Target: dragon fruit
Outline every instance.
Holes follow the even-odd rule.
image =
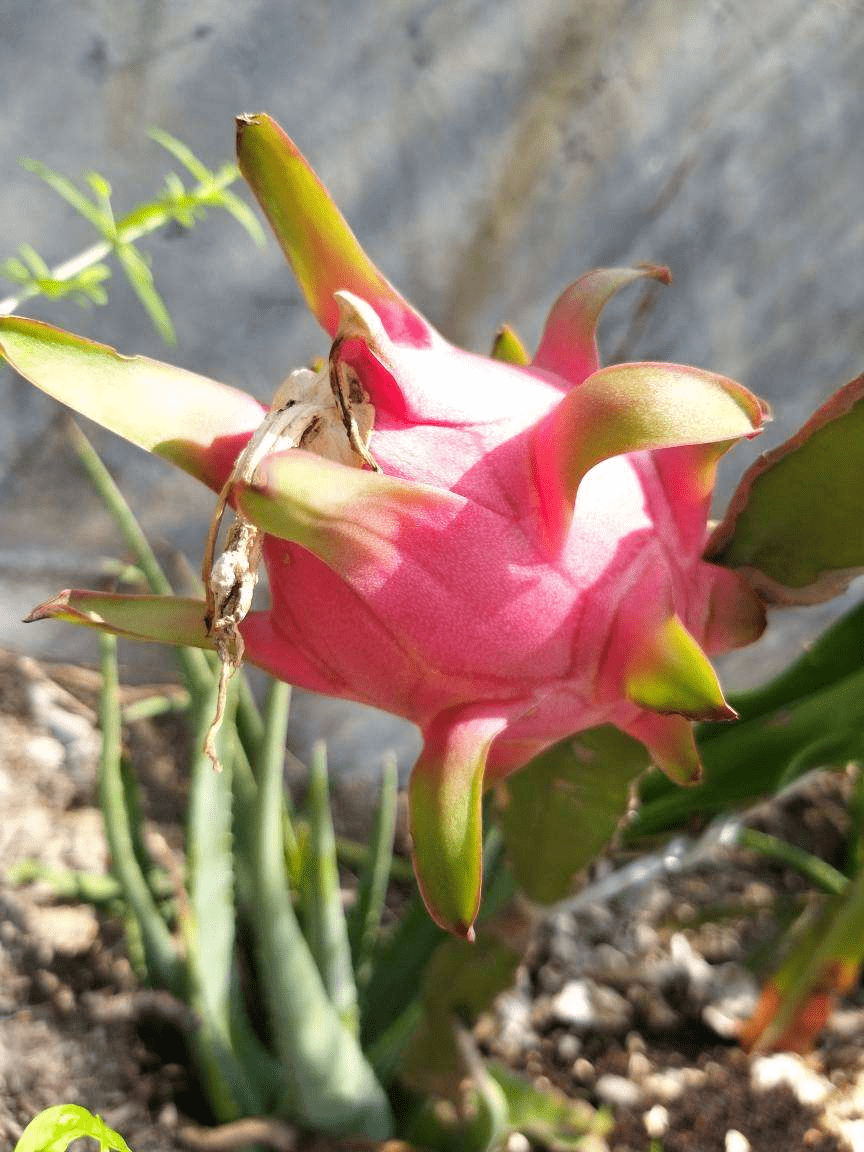
[[[271,606],[247,614],[249,586],[222,557],[214,568],[226,583],[221,612],[236,643],[228,662],[241,656],[302,688],[373,705],[408,718],[422,729],[424,745],[410,782],[410,818],[416,874],[430,914],[444,927],[470,938],[481,894],[482,790],[520,768],[550,744],[586,728],[610,723],[644,743],[656,764],[680,783],[692,782],[701,772],[691,722],[733,717],[707,656],[755,640],[765,623],[761,603],[739,575],[702,560],[717,461],[734,442],[757,433],[767,411],[753,395],[735,382],[700,369],[664,363],[626,363],[600,369],[594,327],[611,295],[644,277],[669,280],[662,268],[600,269],[583,276],[558,296],[531,363],[512,334],[499,340],[495,359],[452,347],[372,265],[305,159],[273,120],[257,114],[238,119],[238,161],[292,265],[310,308],[334,342],[322,371],[292,373],[269,412],[244,393],[153,361],[134,359],[30,320],[0,321],[0,348],[12,366],[36,385],[140,446],[162,455],[222,493],[253,543],[224,553],[253,569],[260,550],[269,576]],[[29,617],[67,619],[146,639],[214,646],[214,602],[65,591]]]

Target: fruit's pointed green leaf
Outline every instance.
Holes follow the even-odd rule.
[[[473,925],[479,907],[482,875],[482,793],[486,758],[493,739],[507,726],[507,710],[456,708],[440,714],[424,730],[424,747],[413,770],[409,788],[409,814],[414,866],[420,890],[432,918],[443,928],[472,941]]]
[[[571,284],[556,300],[547,319],[533,363],[534,367],[550,371],[572,384],[580,384],[600,367],[595,330],[603,308],[618,291],[640,279],[649,278],[668,285],[672,278],[667,267],[647,265],[630,268],[603,268],[590,271]]]
[[[775,792],[791,765],[799,773],[813,767],[836,767],[864,758],[864,670],[858,670],[823,688],[781,705],[775,710],[723,726],[721,730],[709,730],[709,738],[700,738],[699,752],[705,768],[703,781],[687,791],[673,788],[656,776],[647,778],[642,789],[642,804],[625,834],[629,837],[652,834],[690,823],[697,814],[706,816],[752,802],[758,797]]]
[[[643,745],[610,725],[587,730],[557,744],[495,787],[495,797],[505,849],[517,884],[528,898],[540,904],[552,904],[569,895],[576,874],[591,862],[611,838],[626,812],[631,784],[647,767],[650,759]]]
[[[716,674],[708,658],[677,616],[672,615],[636,648],[625,680],[625,691],[629,699],[643,708],[665,714],[677,714],[691,719],[714,720],[735,719],[735,713],[726,702]]]
[[[129,638],[176,645],[214,648],[214,642],[206,634],[204,619],[206,608],[205,601],[177,597],[107,593],[84,590],[66,590],[34,609],[24,620],[28,623],[49,619],[82,625]]]
[[[528,365],[530,358],[520,338],[513,328],[506,324],[501,326],[495,337],[491,352],[491,358],[504,362],[520,366]]]
[[[351,291],[375,307],[392,339],[402,338],[416,344],[429,343],[429,327],[370,261],[317,175],[282,128],[265,113],[237,117],[237,152],[240,169],[262,207],[285,254],[291,264],[309,307],[327,332],[335,338],[339,316],[334,294],[339,289]]]
[[[843,591],[853,577],[864,570],[864,535],[861,531],[864,495],[864,374],[849,383],[828,400],[790,440],[762,456],[743,476],[724,518],[710,539],[705,558],[741,571],[766,600],[782,604],[806,604],[827,600]]]
[[[627,731],[643,743],[649,751],[652,763],[677,785],[691,787],[701,780],[703,773],[702,764],[695,740],[694,725],[685,718],[674,715],[663,715],[644,712],[627,726]]]
[[[123,1137],[105,1125],[104,1121],[81,1106],[73,1104],[60,1104],[45,1109],[30,1121],[15,1146],[14,1152],[64,1152],[70,1143],[79,1139],[88,1138],[97,1142],[101,1152],[131,1152]]]
[[[238,509],[267,533],[302,545],[347,579],[373,565],[379,573],[412,560],[400,552],[400,538],[408,527],[436,520],[450,528],[470,504],[464,497],[438,488],[337,463],[299,448],[269,454],[259,465],[251,482],[238,482],[232,490]]]
[[[264,410],[258,402],[243,392],[179,368],[142,357],[127,358],[113,349],[39,322],[16,317],[4,317],[0,319],[0,353],[19,374],[56,399],[135,444],[168,459],[215,489],[220,490],[239,452],[263,420]]]
[[[342,1021],[355,1034],[358,1028],[357,992],[354,979],[347,924],[342,904],[335,836],[330,808],[329,787],[325,744],[319,740],[313,749],[309,775],[309,787],[307,800],[309,835],[305,847],[304,883],[300,894],[305,936],[322,978],[324,986]]]
[[[694,368],[672,364],[629,363],[610,366],[592,374],[580,385],[565,395],[555,409],[537,427],[534,434],[536,490],[552,549],[559,549],[567,535],[578,487],[586,473],[601,460],[624,453],[695,444],[729,444],[759,432],[765,412],[760,402],[740,385],[724,377]]]

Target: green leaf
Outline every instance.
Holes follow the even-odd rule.
[[[510,986],[524,950],[524,923],[507,911],[479,926],[475,943],[453,938],[442,940],[423,973],[421,988],[422,1014],[418,1028],[408,1044],[399,1067],[399,1078],[415,1090],[453,1099],[458,1096],[458,1086],[466,1071],[465,1059],[459,1040],[458,1028],[471,1026],[479,1015],[489,1007],[496,996]]]
[[[102,678],[100,709],[102,744],[99,766],[98,790],[106,837],[115,873],[124,897],[140,928],[147,968],[164,986],[179,996],[183,994],[186,974],[176,944],[163,919],[135,853],[135,845],[140,836],[140,829],[135,830],[121,771],[121,729],[115,639],[103,634],[100,638]]]
[[[392,1124],[387,1098],[352,1033],[344,1026],[324,987],[318,968],[300,929],[289,888],[284,847],[282,756],[265,756],[262,761],[258,782],[256,826],[258,833],[255,869],[254,929],[257,965],[274,1049],[283,1067],[284,1087],[277,1114],[329,1132],[358,1134],[381,1140],[388,1138]]]
[[[214,205],[220,207],[229,213],[245,230],[256,245],[260,248],[266,247],[266,235],[257,218],[247,204],[235,194],[227,190],[223,190],[218,196],[211,199]]]
[[[86,219],[108,240],[113,240],[116,231],[113,218],[84,196],[72,181],[53,170],[39,161],[31,159],[23,159],[20,164],[41,179]]]
[[[491,1063],[488,1067],[489,1073],[502,1089],[508,1106],[510,1127],[552,1152],[575,1152],[588,1147],[584,1137],[592,1133],[599,1137],[607,1135],[614,1126],[613,1118],[603,1113],[599,1113],[583,1100],[571,1099],[550,1085],[541,1087],[498,1063]]]
[[[759,1006],[753,1018],[743,1030],[742,1041],[745,1047],[763,1049],[776,1047],[805,1052],[812,1047],[827,1019],[834,994],[849,992],[856,985],[864,956],[864,869],[858,871],[841,894],[826,901],[816,917],[809,923],[778,970],[765,986]]]
[[[151,271],[144,257],[130,242],[116,245],[116,255],[133,289],[148,313],[156,329],[167,344],[176,344],[176,333],[169,314],[165,305],[155,288]]]
[[[188,146],[174,136],[159,128],[153,128],[147,133],[155,142],[165,149],[187,169],[193,177],[203,185],[207,185],[213,181],[213,174],[194,154]]]
[[[762,456],[743,476],[722,523],[714,530],[705,558],[741,571],[766,600],[788,604],[816,603],[837,596],[864,567],[864,534],[861,530],[864,496],[864,374],[836,392],[789,441]]]
[[[328,994],[344,1024],[355,1034],[358,1028],[357,992],[354,978],[346,918],[342,905],[335,837],[330,809],[326,746],[319,740],[313,749],[309,778],[307,805],[309,826],[309,835],[304,848],[303,883],[300,894],[304,933]]]
[[[416,895],[404,911],[392,935],[378,951],[368,984],[361,991],[361,1020],[363,1048],[368,1050],[391,1029],[416,1000],[423,975],[431,956],[446,935],[430,918],[420,897]]]
[[[236,934],[232,824],[233,725],[237,699],[236,684],[229,685],[225,719],[215,739],[222,772],[214,772],[209,757],[201,751],[215,711],[218,688],[214,682],[209,707],[200,709],[191,776],[187,837],[189,915],[185,923],[192,1007],[202,1022],[194,1037],[196,1059],[215,1118],[220,1122],[261,1113],[261,1100],[249,1070],[244,1068],[233,1046],[232,1029]]]
[[[31,246],[27,244],[20,244],[19,251],[22,257],[29,267],[30,271],[34,277],[49,279],[51,274],[48,266],[45,262]]]
[[[123,1137],[113,1130],[107,1127],[101,1117],[94,1115],[84,1108],[74,1104],[59,1104],[44,1110],[30,1121],[16,1144],[14,1152],[63,1152],[73,1140],[89,1138],[99,1143],[100,1152],[131,1152]]]
[[[388,755],[385,759],[382,772],[381,791],[371,836],[369,854],[358,879],[356,901],[349,923],[349,935],[358,983],[364,983],[370,978],[373,953],[377,945],[381,921],[391,870],[396,823],[398,792],[398,769],[394,755]]]
[[[168,459],[218,491],[238,453],[261,422],[264,410],[259,403],[247,394],[184,370],[142,357],[126,358],[113,349],[36,321],[7,316],[0,319],[0,352],[15,370],[40,389],[98,423],[139,446]]]
[[[542,904],[554,903],[570,893],[575,875],[593,860],[614,833],[626,811],[632,782],[648,767],[649,756],[642,744],[609,725],[584,731],[554,746],[496,787],[495,795],[504,845],[517,885],[530,899]]]

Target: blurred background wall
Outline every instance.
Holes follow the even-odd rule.
[[[75,178],[94,168],[110,178],[119,213],[154,195],[174,162],[146,136],[152,125],[171,131],[214,167],[232,154],[234,114],[265,109],[281,121],[314,163],[374,259],[448,337],[485,351],[499,322],[511,321],[531,346],[553,299],[565,284],[590,266],[648,260],[670,265],[675,278],[670,289],[633,290],[610,308],[602,336],[606,357],[680,360],[730,374],[770,400],[776,419],[758,445],[738,449],[724,469],[724,494],[751,456],[787,436],[830,392],[864,368],[864,9],[859,0],[318,0],[4,0],[0,7],[0,258],[28,241],[52,264],[93,242],[90,228],[16,161],[30,155]],[[133,352],[164,358],[238,385],[267,400],[286,371],[327,350],[274,243],[260,253],[232,220],[218,213],[189,233],[173,227],[143,243],[177,328],[178,347],[166,349],[120,275],[115,273],[109,307],[82,312],[70,303],[34,302],[27,312]],[[53,404],[0,368],[0,644],[57,659],[93,659],[92,637],[74,629],[18,623],[30,606],[62,587],[93,579],[94,557],[122,553],[116,533],[66,447]],[[197,559],[213,500],[191,481],[104,433],[93,436],[154,540]],[[737,657],[729,672],[741,682],[762,677],[825,616],[821,609],[784,617],[775,638]],[[160,673],[160,652],[140,645],[123,649],[127,674],[139,679]],[[308,702],[295,712],[299,744],[322,722]],[[357,719],[327,719],[350,751]]]

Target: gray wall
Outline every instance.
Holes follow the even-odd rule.
[[[180,137],[213,165],[231,154],[235,113],[265,109],[277,117],[312,159],[374,258],[448,336],[482,350],[503,318],[536,341],[546,309],[562,286],[589,266],[646,259],[671,265],[674,286],[652,292],[634,320],[639,291],[610,308],[604,343],[607,354],[686,361],[730,374],[772,401],[776,418],[759,448],[780,440],[836,387],[864,368],[864,10],[856,0],[381,0],[0,0],[0,257],[30,241],[50,263],[72,254],[92,239],[87,226],[15,162],[29,154],[74,177],[96,167],[113,182],[118,211],[156,190],[172,163],[145,135],[154,124]],[[274,245],[261,254],[228,217],[212,217],[190,235],[160,235],[148,243],[159,287],[176,321],[180,345],[166,350],[120,277],[108,308],[82,313],[70,304],[34,303],[29,312],[132,351],[169,359],[268,397],[287,370],[326,350]],[[92,656],[91,639],[74,630],[17,623],[28,607],[60,587],[92,578],[94,555],[117,554],[118,538],[63,445],[51,403],[0,370],[0,644],[61,658]],[[102,433],[96,439],[153,537],[197,557],[211,502],[193,483]],[[139,647],[124,652],[130,676],[156,674],[157,651]],[[736,678],[759,676],[772,660],[770,642],[736,665]],[[747,446],[725,471],[724,491],[755,449]],[[786,615],[782,635],[799,644],[798,622]]]

